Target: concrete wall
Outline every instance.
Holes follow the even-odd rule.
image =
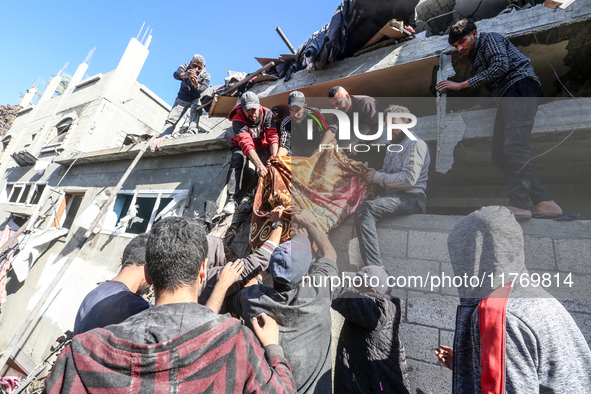
[[[126,234],[116,235],[99,233],[91,237],[44,307],[40,318],[36,320],[20,345],[22,352],[35,363],[41,362],[47,355],[56,338],[73,327],[75,316],[82,299],[98,283],[111,278],[118,272],[122,252],[133,235]],[[229,148],[197,152],[180,153],[170,156],[163,153],[142,159],[123,186],[122,190],[154,191],[188,189],[193,185],[193,192],[189,207],[184,211],[184,216],[195,217],[203,213],[204,201],[216,200],[224,186],[230,154]],[[73,250],[85,231],[77,227],[76,221],[67,236],[55,242],[49,250],[45,252],[32,268],[26,280],[20,284],[14,273],[10,273],[7,289],[8,297],[0,316],[0,349],[4,349],[22,324],[63,263],[57,256],[64,256]],[[116,184],[130,164],[129,160],[113,160],[105,162],[72,166],[69,172],[65,174],[66,167],[54,163],[40,179],[32,168],[16,168],[6,175],[8,180],[47,182],[58,191],[76,190],[85,194],[78,212],[78,216],[95,201],[98,195],[107,192]],[[19,205],[15,204],[0,204],[0,223],[4,222]],[[42,204],[41,212],[52,212],[61,200],[57,199]],[[40,226],[44,229],[51,218]]]
[[[418,387],[425,392],[444,393],[451,391],[451,371],[439,365],[432,350],[441,345],[453,346],[456,308],[459,303],[457,290],[446,288],[433,293],[404,287],[396,292],[404,301],[402,337],[407,353],[412,392]],[[561,300],[583,333],[587,341],[591,344],[591,306],[589,302],[588,284],[591,273],[589,258],[591,254],[591,221],[557,222],[550,220],[530,220],[520,222],[524,231],[526,264],[530,272],[566,275],[573,272],[573,280],[582,290],[582,296]],[[379,222],[378,233],[381,252],[386,268],[390,275],[420,275],[425,277],[429,271],[432,275],[442,271],[454,276],[447,248],[447,235],[462,216],[414,215]],[[362,266],[358,244],[351,217],[331,232],[330,237],[338,253],[338,265],[341,270],[352,271]],[[343,318],[333,312],[333,334],[338,335]]]

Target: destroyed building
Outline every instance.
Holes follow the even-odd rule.
[[[236,97],[218,96],[207,117],[202,115],[199,127],[208,133],[167,140],[162,152],[146,152],[127,179],[95,231],[46,301],[40,298],[80,239],[149,136],[158,134],[171,107],[136,80],[148,55],[149,37],[144,43],[132,38],[116,70],[82,79],[89,62],[81,63],[64,95],[52,97],[60,76],[55,77],[37,104],[32,105],[33,88],[27,93],[10,130],[2,135],[0,221],[16,230],[24,224],[29,232],[19,243],[20,252],[13,258],[0,315],[0,349],[6,349],[40,300],[44,304],[9,356],[8,367],[26,374],[44,360],[56,338],[72,327],[75,315],[82,298],[99,283],[116,275],[122,250],[133,235],[149,230],[155,219],[169,214],[203,218],[205,201],[216,201],[223,207],[223,190],[230,156],[229,144],[223,137],[230,124],[225,117],[236,102]],[[351,92],[380,98],[400,98],[420,119],[413,131],[428,143],[432,156],[427,195],[427,214],[392,219],[379,223],[381,250],[391,256],[386,267],[392,275],[452,272],[446,245],[447,234],[462,216],[484,205],[505,205],[505,179],[489,159],[495,108],[458,113],[462,97],[437,97],[434,87],[438,80],[455,77],[463,81],[471,69],[450,47],[445,36],[435,35],[397,41],[332,63],[321,70],[295,72],[289,80],[263,81],[251,87],[265,107],[286,106],[288,93],[296,89],[311,97],[323,97],[337,84]],[[526,265],[534,272],[574,274],[577,280],[591,276],[591,207],[588,203],[591,195],[590,117],[591,69],[587,61],[591,56],[591,0],[578,0],[566,9],[553,9],[539,5],[476,22],[480,31],[495,31],[506,35],[531,61],[545,91],[545,101],[539,106],[532,135],[533,164],[536,174],[569,214],[579,213],[582,220],[564,222],[541,220],[522,221],[526,242]],[[434,297],[406,289],[402,333],[407,352],[412,387],[434,392],[449,392],[451,373],[438,364],[432,350],[440,344],[453,345],[457,291],[443,289]],[[330,232],[341,269],[352,270],[361,262],[351,219]],[[591,312],[587,297],[563,301],[587,339],[591,344]],[[339,318],[335,313],[333,333],[338,336]]]

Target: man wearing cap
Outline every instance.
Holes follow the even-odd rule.
[[[226,138],[232,144],[232,159],[226,182],[228,190],[227,203],[222,212],[228,214],[233,214],[238,204],[237,203],[244,193],[247,185],[242,184],[245,171],[248,167],[248,160],[252,161],[256,168],[256,172],[259,177],[264,177],[267,173],[266,163],[269,157],[277,155],[279,138],[271,110],[260,105],[259,98],[253,92],[247,91],[240,97],[240,103],[233,108],[228,117],[232,124],[232,129],[227,131]]]
[[[334,393],[410,393],[410,388],[407,373],[405,351],[400,339],[401,309],[401,300],[389,294],[391,289],[388,284],[388,274],[381,266],[368,266],[356,273],[343,273],[344,287],[332,303],[332,308],[341,314],[345,319],[339,338],[335,367]]]
[[[279,155],[289,155],[309,157],[318,149],[320,142],[326,131],[325,122],[319,110],[307,106],[305,95],[299,91],[295,91],[290,93],[288,98],[289,114],[282,122],[280,130]],[[312,128],[312,139],[308,141],[308,120],[311,120]],[[292,146],[292,134],[296,137]]]
[[[152,151],[156,151],[161,150],[165,139],[170,137],[177,138],[179,135],[173,133],[176,126],[187,110],[191,108],[190,113],[189,126],[186,133],[193,134],[197,134],[199,119],[201,112],[196,110],[200,103],[199,99],[202,93],[209,85],[211,77],[205,69],[205,60],[203,56],[195,54],[189,64],[181,64],[173,74],[174,79],[181,81],[180,89],[178,93],[172,108],[166,120],[162,131],[160,135],[150,141],[150,147]]]
[[[269,267],[273,281],[273,288],[262,284],[246,287],[232,299],[231,306],[249,325],[253,317],[264,311],[278,322],[280,329],[280,341],[293,372],[298,393],[331,393],[331,325],[330,306],[332,301],[333,291],[330,285],[324,286],[326,279],[337,275],[336,253],[327,237],[313,225],[313,220],[308,212],[304,211],[292,217],[298,226],[304,227],[318,248],[319,256],[313,259],[310,242],[306,236],[300,234],[276,248],[271,257]]]

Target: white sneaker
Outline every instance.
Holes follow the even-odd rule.
[[[236,210],[237,206],[237,204],[234,200],[230,200],[225,206],[222,211],[223,214],[234,214]]]

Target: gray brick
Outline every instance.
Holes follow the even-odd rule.
[[[399,230],[388,228],[378,228],[378,238],[380,251],[383,261],[399,257],[406,257],[408,235],[407,231]]]
[[[454,337],[455,333],[454,331],[440,330],[439,333],[440,335],[439,344],[451,347],[453,347]]]
[[[579,299],[558,299],[562,303],[569,313],[577,312],[580,313],[587,313],[591,314],[591,299],[587,298],[583,298]]]
[[[412,258],[428,260],[450,261],[447,245],[447,240],[448,234],[439,232],[409,231],[408,252],[408,257]]]
[[[449,295],[459,299],[459,293],[457,288],[453,286],[449,286],[446,279],[446,283],[442,283],[440,290],[441,293],[445,295]],[[441,269],[440,278],[444,276],[453,278],[455,275],[452,264],[444,262],[441,265]]]
[[[528,269],[533,270],[537,269],[552,270],[557,270],[556,266],[553,247],[551,238],[539,238],[526,236],[524,240],[525,263]]]
[[[359,238],[355,238],[350,241],[348,246],[349,258],[349,264],[356,266],[358,270],[362,268],[364,264],[362,260],[361,254],[359,246]]]
[[[436,261],[405,259],[393,259],[391,260],[384,260],[385,267],[389,274],[395,278],[404,277],[404,280],[400,279],[398,283],[402,284],[407,283],[403,288],[417,291],[429,291],[429,286],[428,282],[429,275],[438,275],[440,263]],[[423,288],[412,287],[413,283],[409,283],[409,277],[412,276],[416,277],[418,276],[422,278]],[[417,286],[420,286],[420,281],[417,280]]]
[[[591,263],[590,259],[591,253],[591,239],[559,239],[554,241],[558,268],[560,271],[580,273],[591,273]]]
[[[408,360],[407,362],[409,369],[409,378],[411,386],[411,393],[415,393],[417,388],[428,394],[431,393],[450,393],[452,390],[452,372],[443,366],[426,363],[415,360]]]
[[[424,294],[409,292],[407,303],[407,321],[411,323],[415,323],[447,329],[451,330],[455,330],[455,319],[457,306],[460,300],[454,297],[445,296],[431,297],[427,298]]]
[[[437,361],[432,350],[438,347],[439,335],[439,331],[437,328],[427,327],[415,324],[403,323],[401,329],[401,337],[406,350],[407,357],[424,361],[429,363],[433,363]]]

